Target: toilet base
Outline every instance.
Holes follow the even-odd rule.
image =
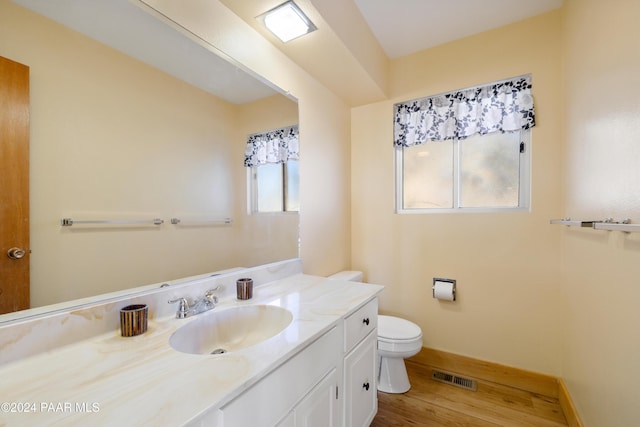
[[[382,392],[389,393],[406,393],[411,387],[408,377],[403,357],[379,357],[379,375],[377,389]]]

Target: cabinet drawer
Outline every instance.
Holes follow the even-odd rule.
[[[377,328],[377,317],[378,305],[377,298],[374,298],[348,317],[345,320],[345,353],[348,352],[366,336],[372,331]]]

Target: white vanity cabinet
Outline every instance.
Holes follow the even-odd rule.
[[[341,344],[343,333],[342,324],[333,328],[258,382],[249,389],[220,409],[219,425],[226,427],[289,426],[301,425],[330,427],[339,425],[341,404],[336,390],[339,386],[342,360]],[[303,424],[305,418],[314,421]]]
[[[377,298],[373,298],[353,313],[335,324],[332,328],[231,401],[203,415],[189,424],[193,426],[236,427],[336,427],[347,426],[360,427],[369,426],[377,410],[377,385],[376,381],[377,349]]]
[[[377,411],[377,314],[378,308],[377,299],[373,299],[350,316],[345,319],[345,349],[344,370],[344,392],[345,396],[344,417],[344,427],[365,427],[370,425]]]

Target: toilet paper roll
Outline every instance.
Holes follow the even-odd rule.
[[[439,281],[435,281],[433,288],[433,297],[437,299],[449,301],[455,301],[455,288],[454,283],[450,282]]]

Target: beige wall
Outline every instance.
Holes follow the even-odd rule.
[[[640,240],[637,235],[551,226],[548,219],[564,216],[588,219],[634,217],[639,208],[640,178],[638,138],[640,131],[640,87],[636,81],[640,72],[638,21],[640,4],[633,0],[608,2],[568,0],[564,9],[392,61],[391,100],[352,109],[352,249],[353,268],[365,270],[368,280],[388,285],[381,300],[381,311],[405,316],[422,326],[425,345],[563,377],[586,426],[625,426],[638,424],[636,383],[640,377],[638,330],[640,290],[638,285]],[[529,72],[532,73],[538,124],[533,132],[532,210],[526,214],[393,215],[394,182],[391,116],[393,103]],[[454,304],[436,302],[429,295],[433,276],[458,278],[459,301]]]
[[[350,122],[348,105],[289,59],[279,50],[219,2],[204,0],[187,0],[180,2],[169,0],[141,0],[207,42],[215,49],[298,99],[301,153],[300,168],[300,252],[306,274],[327,275],[350,266],[351,253],[350,232],[350,144]]]
[[[273,216],[259,221],[250,220],[246,214],[246,174],[242,163],[247,133],[297,123],[297,105],[280,94],[242,107],[228,103],[41,17],[6,0],[0,2],[0,54],[30,67],[31,93],[31,263],[32,307],[239,266],[250,266],[298,256],[297,215]],[[159,217],[166,221],[160,228],[150,226],[134,229],[89,230],[81,227],[64,228],[59,225],[62,217],[81,219],[147,219]],[[231,217],[235,221],[231,226],[175,227],[167,221],[174,216],[189,219]]]
[[[566,187],[564,214],[577,218],[594,219],[612,217],[618,220],[629,216],[635,224],[640,222],[640,53],[638,21],[640,17],[640,2],[633,0],[568,0],[565,9],[566,113],[566,154],[564,172]],[[636,426],[640,419],[637,384],[640,379],[640,310],[638,304],[640,300],[640,235],[588,230],[567,229],[562,231],[565,266],[560,284],[566,300],[562,322],[564,326],[562,375],[587,426]]]
[[[365,271],[366,280],[387,286],[381,297],[380,310],[384,313],[401,315],[417,323],[423,330],[425,346],[551,374],[560,374],[561,305],[558,281],[560,270],[560,231],[549,226],[549,219],[558,216],[561,209],[560,179],[561,133],[561,94],[560,65],[561,13],[553,12],[541,16],[392,61],[391,66],[391,100],[352,109],[352,267]],[[532,137],[532,207],[530,213],[511,213],[398,215],[394,213],[393,103],[493,81],[526,73],[532,73],[537,122]],[[434,276],[457,279],[458,299],[454,304],[432,299],[431,287]]]
[[[299,250],[298,246],[299,218],[298,213],[248,214],[248,206],[247,189],[235,193],[236,210],[239,222],[235,224],[236,229],[235,246],[251,248],[244,257],[251,266],[264,264],[279,260],[296,257]],[[248,135],[298,124],[298,104],[280,93],[270,97],[257,101],[239,106],[239,116],[238,129],[244,141]],[[247,182],[247,168],[234,169],[236,182]],[[236,151],[233,159],[244,159],[245,144],[234,144]]]

